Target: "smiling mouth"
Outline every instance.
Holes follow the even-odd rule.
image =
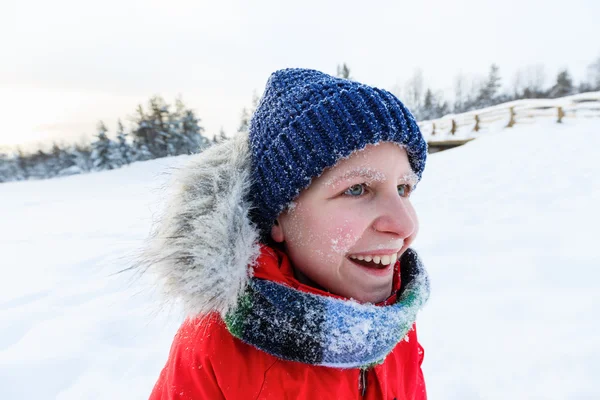
[[[351,259],[351,261],[364,267],[378,269],[384,269],[388,267],[390,265],[376,264],[371,261],[372,262],[365,261],[363,260]]]
[[[353,262],[362,266],[370,268],[384,269],[391,264],[391,266],[395,264],[398,258],[398,253],[394,253],[386,255],[352,255],[348,257]]]

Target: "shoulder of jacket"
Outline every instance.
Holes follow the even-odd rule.
[[[195,353],[195,358],[209,358],[220,351],[232,338],[218,314],[210,314],[206,316],[192,318],[188,318],[183,322],[176,335],[175,340],[179,347],[185,348],[185,350]]]

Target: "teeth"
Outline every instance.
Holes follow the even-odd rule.
[[[357,256],[352,254],[349,258],[357,260],[363,260],[367,262],[372,262],[376,264],[387,265],[391,265],[389,264],[395,265],[398,258],[398,253],[394,253],[390,255],[377,256],[365,255],[367,256],[359,255]]]

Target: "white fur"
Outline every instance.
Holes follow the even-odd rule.
[[[223,316],[236,305],[238,297],[246,287],[252,275],[253,268],[259,253],[259,232],[249,218],[250,204],[246,199],[250,184],[250,156],[247,135],[239,134],[234,138],[214,146],[195,156],[174,178],[175,193],[168,203],[164,214],[148,241],[137,266],[157,276],[168,297],[181,301],[188,316],[195,316],[218,312]]]

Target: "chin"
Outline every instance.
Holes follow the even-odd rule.
[[[391,284],[390,289],[385,291],[371,291],[367,292],[353,293],[354,294],[345,297],[351,298],[355,300],[360,303],[371,303],[376,304],[385,301],[391,294]]]

